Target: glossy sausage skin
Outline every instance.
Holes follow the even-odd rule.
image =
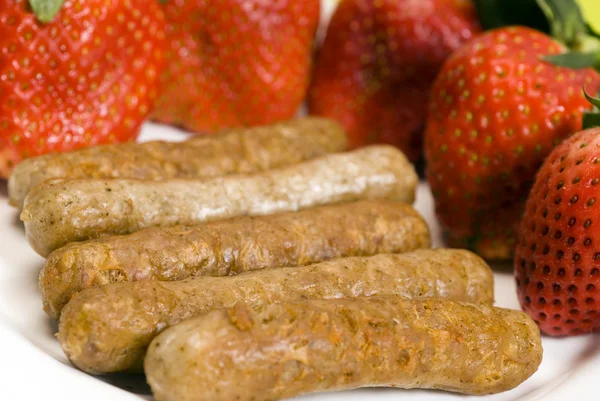
[[[406,300],[399,297],[375,297],[346,300],[310,300],[295,304],[263,305],[255,309],[242,304],[193,318],[166,330],[151,343],[144,365],[147,378],[157,401],[269,401],[285,399],[312,392],[344,390],[370,386],[435,389],[475,395],[496,393],[512,389],[528,378],[537,370],[542,358],[541,338],[536,324],[523,312],[444,300]]]
[[[33,187],[27,198],[21,215],[30,244],[42,257],[68,243],[109,235],[124,234],[155,226],[194,225],[205,222],[245,215],[256,216],[304,209],[334,203],[370,199],[385,199],[413,203],[418,178],[412,165],[400,151],[390,146],[381,145],[364,148],[352,152],[329,155],[292,166],[250,175],[238,175],[208,179],[175,179],[167,181],[113,180],[61,180],[43,183]]]
[[[88,241],[72,243],[56,250],[48,258],[40,274],[40,287],[45,311],[55,319],[73,294],[87,288],[115,282],[149,280],[174,281],[196,276],[226,276],[264,268],[301,266],[341,257],[374,255],[381,253],[400,253],[430,246],[430,236],[426,222],[409,204],[390,201],[361,201],[345,204],[324,206],[302,211],[255,217],[241,217],[213,222],[191,227],[149,228],[129,235],[106,237]]]
[[[195,137],[180,143],[161,141],[107,145],[88,148],[71,152],[51,154],[25,160],[16,166],[9,180],[9,198],[12,205],[21,208],[28,192],[36,184],[55,178],[128,178],[146,180],[162,180],[174,178],[204,178],[244,173],[252,173],[294,164],[326,154],[345,150],[347,136],[338,124],[330,120],[319,118],[304,118],[270,126],[235,129],[222,134],[208,137]]]
[[[65,353],[78,368],[91,373],[107,373],[139,369],[148,344],[161,331],[190,317],[241,302],[256,306],[266,303],[292,302],[305,299],[347,298],[378,295],[396,295],[408,298],[439,297],[463,301],[492,304],[493,300],[493,275],[488,265],[477,256],[466,250],[419,250],[403,254],[345,258],[302,267],[259,270],[229,277],[200,277],[174,282],[146,281],[111,284],[85,290],[73,296],[61,313],[58,338]]]

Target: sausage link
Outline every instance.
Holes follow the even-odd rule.
[[[52,178],[126,178],[156,181],[173,178],[204,178],[243,173],[254,173],[293,164],[327,154],[344,150],[346,145],[346,135],[338,124],[330,120],[311,117],[269,126],[237,129],[209,137],[195,137],[180,143],[159,141],[98,146],[65,153],[51,154],[25,160],[16,166],[9,180],[9,198],[12,205],[22,208],[25,197],[33,186]]]
[[[147,378],[157,401],[275,401],[313,392],[342,390],[375,386],[434,389],[476,395],[496,393],[512,389],[527,379],[537,370],[542,358],[541,338],[536,324],[526,315],[519,311],[441,300],[410,301],[397,297],[375,297],[347,300],[310,300],[295,304],[264,305],[255,309],[241,304],[190,319],[164,331],[150,345],[144,366]]]
[[[373,146],[351,152],[329,155],[297,165],[250,175],[239,175],[207,179],[175,179],[166,181],[114,180],[58,180],[37,185],[30,191],[21,215],[30,244],[42,257],[67,243],[109,235],[126,234],[145,228],[157,226],[190,225],[243,215],[264,215],[303,209],[333,203],[369,199],[386,199],[413,203],[418,178],[412,165],[400,151],[390,146]]]
[[[69,244],[52,252],[40,273],[40,286],[45,311],[56,319],[73,294],[87,288],[115,282],[149,280],[173,281],[195,276],[226,276],[263,268],[300,266],[340,257],[373,255],[380,253],[400,253],[430,246],[430,236],[426,222],[410,205],[391,201],[361,201],[352,203],[325,206],[303,211],[256,217],[239,217],[190,227],[150,228],[129,235],[109,237]]]
[[[259,270],[229,277],[200,277],[179,281],[143,281],[111,284],[85,290],[73,296],[61,313],[58,338],[66,355],[78,368],[91,373],[106,373],[140,369],[147,345],[160,331],[187,318],[219,308],[232,306],[239,302],[255,305],[313,299],[346,298],[377,295],[397,295],[409,298],[424,297],[439,297],[470,302],[493,303],[493,275],[488,265],[476,255],[464,250],[418,250],[410,253],[391,255],[384,254],[371,257],[344,258],[302,267]]]

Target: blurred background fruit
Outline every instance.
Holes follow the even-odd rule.
[[[27,0],[0,0],[0,178],[7,178],[15,164],[24,158],[50,152],[63,151],[104,143],[122,142],[135,139],[157,96],[158,74],[163,70],[165,45],[165,23],[163,13],[157,2],[141,0],[65,0],[52,0],[57,15],[43,11],[39,16],[48,23],[43,23],[33,13]]]
[[[450,54],[480,30],[472,3],[467,0],[342,0],[330,21],[324,43],[318,54],[313,82],[310,90],[308,105],[310,113],[335,119],[345,127],[350,136],[350,144],[353,148],[373,143],[386,143],[396,145],[414,161],[420,158],[423,129],[426,117],[426,106],[430,86],[443,62]]]
[[[169,0],[163,4],[167,21],[167,37],[170,46],[168,67],[162,76],[163,90],[151,117],[157,121],[177,125],[196,132],[211,133],[225,128],[268,124],[292,118],[303,101],[309,84],[313,41],[320,21],[320,0],[285,0],[274,2],[267,2],[259,0]]]

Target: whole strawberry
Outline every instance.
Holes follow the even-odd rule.
[[[65,151],[86,146],[132,140],[136,138],[140,126],[152,107],[158,88],[158,74],[163,69],[165,42],[164,36],[165,24],[162,11],[156,1],[134,0],[66,0],[60,8],[60,1],[47,1],[57,4],[58,13],[54,18],[40,17],[52,22],[41,22],[31,10],[27,0],[0,0],[0,177],[7,177],[15,164],[24,158],[50,152]]]
[[[519,299],[524,310],[534,318],[546,334],[561,336],[585,333],[600,329],[600,227],[600,128],[580,132],[559,145],[548,157],[537,175],[534,186],[528,200],[520,229],[515,261],[516,277]]]
[[[342,0],[330,23],[323,46],[319,51],[313,83],[309,92],[309,113],[329,117],[338,121],[348,130],[351,148],[382,142],[398,146],[414,161],[421,156],[423,130],[427,112],[427,100],[430,87],[444,60],[456,49],[480,30],[474,10],[470,0],[385,0],[377,1],[355,0]]]
[[[250,0],[168,0],[163,5],[168,23],[167,36],[170,46],[168,68],[162,77],[163,89],[152,117],[159,121],[182,126],[194,131],[210,133],[227,127],[263,125],[293,117],[303,100],[308,86],[311,64],[312,44],[319,22],[320,7],[319,0],[288,0],[276,1]]]
[[[595,94],[600,83],[600,75],[591,69],[575,70],[554,66],[542,60],[542,56],[562,53],[563,47],[544,34],[524,27],[508,27],[488,32],[468,43],[449,58],[437,78],[431,93],[428,122],[425,138],[428,164],[428,177],[436,202],[436,211],[447,232],[451,245],[469,247],[488,259],[506,259],[511,257],[514,249],[520,216],[537,169],[555,145],[582,128],[582,113],[591,106],[584,97],[583,86]]]

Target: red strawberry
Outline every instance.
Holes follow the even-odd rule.
[[[519,299],[524,310],[538,322],[543,332],[550,335],[568,335],[586,333],[600,329],[600,229],[600,131],[600,127],[580,132],[559,145],[546,160],[539,172],[528,200],[520,229],[515,261],[516,277]]]
[[[50,152],[63,151],[103,143],[119,142],[135,139],[141,124],[151,109],[158,88],[158,73],[163,69],[164,32],[165,26],[163,14],[156,1],[134,0],[67,0],[51,23],[41,23],[32,12],[26,0],[0,0],[0,177],[7,177],[15,164],[24,158]]]
[[[311,62],[312,44],[319,22],[320,5],[318,0],[282,0],[274,2],[261,0],[168,0],[164,5],[168,24],[167,37],[170,43],[169,65],[163,77],[163,90],[152,117],[159,121],[183,126],[193,131],[213,132],[226,127],[260,125],[288,119],[294,116],[304,97],[307,89]]]
[[[600,83],[600,75],[591,69],[573,70],[554,66],[541,60],[541,56],[560,53],[564,48],[544,34],[524,27],[510,27],[491,31],[471,41],[448,59],[437,78],[431,93],[430,112],[425,138],[429,180],[435,197],[437,213],[454,244],[467,245],[485,257],[499,259],[510,258],[516,242],[516,230],[524,203],[537,170],[546,156],[564,138],[581,129],[582,112],[590,107],[583,94],[584,84],[595,93]]]
[[[330,23],[324,44],[320,50],[309,98],[309,113],[333,118],[340,122],[349,133],[351,148],[378,142],[391,144],[399,147],[414,161],[421,156],[422,135],[427,112],[427,100],[430,87],[443,62],[451,53],[480,30],[472,4],[469,0],[342,0]]]

